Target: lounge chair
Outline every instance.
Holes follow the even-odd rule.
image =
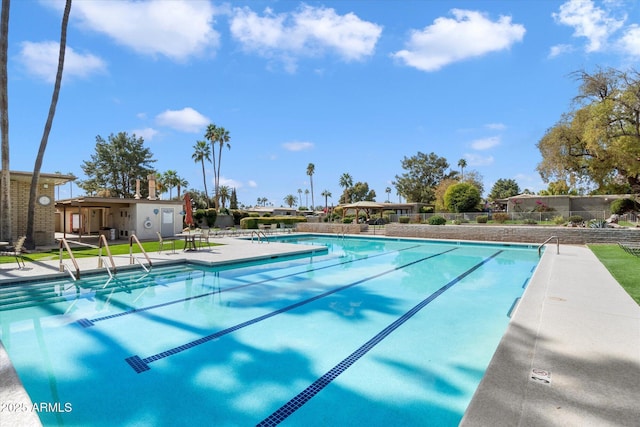
[[[164,248],[164,244],[170,244],[172,249],[172,253],[175,253],[175,239],[164,239],[160,233],[161,232],[156,232],[158,237],[159,247],[158,252],[161,253]]]
[[[626,243],[624,244],[620,242],[618,242],[619,247],[620,247],[626,252],[632,255],[640,257],[640,244],[636,243]]]
[[[204,242],[205,244],[206,242],[206,247],[209,248],[209,239],[212,235],[211,230],[209,229],[203,229],[199,237],[199,247],[202,248]]]
[[[17,241],[15,245],[11,246],[5,247],[1,253],[0,251],[0,255],[5,256],[14,256],[18,264],[18,268],[24,268],[25,264],[23,256],[24,243],[26,239],[26,236],[21,236]]]

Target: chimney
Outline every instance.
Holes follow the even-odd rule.
[[[134,196],[135,199],[138,200],[141,198],[140,189],[140,179],[136,179],[136,192]]]
[[[156,181],[155,174],[150,174],[148,175],[148,179],[149,191],[148,200],[157,200],[156,193]]]

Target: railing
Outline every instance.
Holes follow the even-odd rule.
[[[105,235],[100,235],[99,240],[98,266],[98,268],[103,268],[103,264],[102,247],[106,248],[107,255],[111,265],[111,270],[108,265],[104,264],[108,272],[110,277],[113,277],[113,273],[115,273],[117,269],[113,258]]]
[[[139,263],[142,268],[148,273],[152,266],[152,261],[146,252],[135,234],[131,234],[129,238],[130,254],[130,264],[134,264],[134,261]],[[148,263],[148,268],[136,257],[134,257],[133,252],[133,242],[135,241],[138,247],[146,259]]]
[[[268,237],[267,236],[263,231],[259,230],[253,230],[251,233],[251,242],[253,243],[254,234],[257,238],[258,243],[262,243],[261,236],[269,243]]]
[[[59,271],[62,272],[66,270],[74,281],[80,278],[80,270],[76,260],[66,239],[62,238],[59,244],[59,258],[60,260]],[[63,262],[63,246],[67,253],[68,253],[71,260],[75,268],[76,273],[74,275],[69,268],[67,264]]]
[[[556,241],[557,250],[557,254],[559,254],[559,237],[557,236],[551,236],[540,245],[538,246],[538,250],[539,258],[541,255],[541,250],[544,245],[548,243],[552,240],[555,239]]]

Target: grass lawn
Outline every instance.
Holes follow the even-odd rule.
[[[25,262],[34,261],[42,261],[59,259],[59,249],[55,249],[45,252],[24,253],[24,258]],[[75,258],[81,258],[94,257],[98,256],[99,248],[79,247],[73,247],[72,251]],[[129,255],[129,243],[120,244],[108,245],[112,255]],[[159,245],[157,241],[149,241],[147,242],[141,242],[143,247],[146,252],[157,252]],[[7,256],[0,256],[0,263],[16,263],[15,258]],[[183,240],[175,240],[176,250],[182,250],[185,244]],[[139,246],[133,244],[133,253],[141,253]],[[69,257],[65,250],[63,253],[63,259],[68,259]],[[107,255],[106,249],[103,247],[102,254]],[[216,246],[220,244],[209,243],[209,246]],[[168,246],[165,243],[165,252]]]
[[[617,245],[613,244],[587,245],[612,275],[637,303],[640,305],[640,258],[627,253]]]

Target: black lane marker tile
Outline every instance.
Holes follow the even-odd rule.
[[[267,319],[277,315],[294,309],[325,297],[351,287],[396,271],[421,262],[455,250],[457,248],[453,248],[446,251],[428,256],[377,274],[325,292],[282,308],[222,330],[185,344],[145,358],[141,360],[146,364],[156,361],[218,338],[227,334]]]
[[[158,308],[187,301],[201,298],[215,294],[231,291],[247,287],[261,284],[285,278],[309,273],[349,263],[366,260],[376,257],[390,254],[415,248],[422,245],[417,245],[409,247],[365,257],[343,261],[338,263],[315,268],[311,270],[307,270],[303,272],[293,273],[281,276],[235,286],[223,289],[217,289],[213,291],[188,297],[170,301],[163,303],[145,307],[137,308],[122,312],[96,318],[90,320],[86,319],[81,319],[77,321],[82,327],[94,326],[94,323],[119,317],[132,314],[139,313]]]
[[[502,249],[457,277],[436,291],[393,322],[358,349],[318,379],[304,390],[265,419],[256,425],[259,426],[274,426],[283,421],[305,404],[332,381],[396,329],[412,317],[428,304],[464,278],[501,253]]]

